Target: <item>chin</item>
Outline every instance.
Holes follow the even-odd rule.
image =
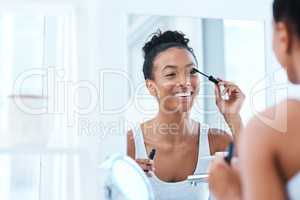
[[[179,109],[178,107],[178,112],[182,113],[186,113],[190,112],[192,107],[190,106],[192,105],[180,105]]]
[[[168,102],[168,104],[164,107],[167,112],[170,113],[186,113],[191,111],[193,105],[193,101],[185,101],[181,102],[176,101],[172,102]]]
[[[300,79],[293,79],[289,78],[289,81],[293,84],[299,85],[300,83]]]
[[[300,83],[300,77],[298,77],[296,73],[292,73],[288,71],[287,76],[288,74],[288,79],[292,84],[296,84],[299,85]]]
[[[288,79],[292,84],[298,84],[296,85],[300,84],[300,71],[295,64],[291,63],[287,64],[282,66],[286,66],[284,68],[286,71]]]
[[[184,114],[186,114],[190,112],[190,110],[180,110],[179,113]]]

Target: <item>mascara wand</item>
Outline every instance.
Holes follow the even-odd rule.
[[[195,68],[193,68],[193,72],[194,71],[201,74],[202,75],[208,78],[208,80],[216,84],[220,83],[219,82],[219,80],[218,80],[212,76],[210,74],[210,76],[202,72]]]

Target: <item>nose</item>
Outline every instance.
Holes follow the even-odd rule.
[[[179,86],[183,87],[187,87],[191,86],[191,81],[190,77],[189,77],[183,76],[185,77],[181,77],[177,84]]]

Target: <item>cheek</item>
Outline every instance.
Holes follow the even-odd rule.
[[[165,81],[160,81],[158,85],[159,89],[158,87],[160,93],[163,94],[167,93],[167,94],[171,93],[173,89],[176,85],[177,84],[173,81],[163,80]]]
[[[278,41],[275,34],[274,33],[272,44],[273,50],[277,58],[279,59],[280,53],[279,52]]]
[[[176,108],[177,104],[176,98],[174,98],[173,93],[174,89],[176,86],[176,82],[172,81],[163,81],[161,82],[160,82],[158,90],[159,90],[159,94],[158,99],[159,103],[163,105],[166,109],[171,109]]]
[[[273,40],[273,50],[276,57],[281,66],[285,69],[287,69],[289,67],[290,63],[290,54],[288,50],[288,44],[283,41],[281,41],[278,35],[279,34],[274,33]]]
[[[167,110],[172,110],[177,107],[177,102],[175,98],[173,96],[173,91],[175,86],[177,85],[170,81],[162,81],[164,82],[160,82],[160,83],[158,86],[158,94],[157,99],[159,104],[162,105],[163,108]]]
[[[285,62],[285,57],[284,53],[285,54],[277,38],[276,39],[276,35],[274,35],[273,40],[273,50],[276,57],[278,61],[281,65],[281,66],[285,68],[286,63]]]
[[[196,93],[196,95],[199,91],[200,85],[200,81],[198,77],[194,77],[196,78],[192,78],[191,81],[191,85],[193,89]]]

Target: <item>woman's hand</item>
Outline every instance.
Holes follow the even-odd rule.
[[[218,79],[219,81],[218,85],[215,85],[216,104],[218,108],[225,118],[228,116],[232,116],[239,115],[239,113],[245,98],[245,96],[238,86],[228,81],[224,81],[220,79]],[[228,99],[224,99],[223,100],[222,95],[228,94]],[[224,86],[224,92],[223,90],[221,95],[221,93],[220,86]]]
[[[218,78],[219,82],[218,85],[215,85],[216,104],[220,111],[223,115],[233,135],[235,141],[238,141],[239,135],[243,126],[242,120],[239,114],[243,103],[245,99],[245,96],[238,86],[233,83],[219,79]],[[224,90],[222,93],[228,95],[228,99],[224,99],[223,100],[220,88],[222,86],[224,86]]]
[[[241,185],[238,167],[237,165],[236,158],[232,158],[232,167],[227,164],[222,157],[217,157],[212,163],[209,170],[209,176],[208,181],[210,190],[216,199],[217,200],[240,200],[242,199],[241,192]]]
[[[150,171],[154,171],[153,172],[155,171],[154,165],[154,161],[150,159],[137,159],[135,160],[138,164],[144,171],[148,177],[151,177],[151,175]]]

